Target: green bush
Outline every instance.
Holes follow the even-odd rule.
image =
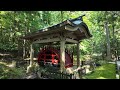
[[[10,68],[5,65],[1,64],[0,65],[0,79],[22,79],[23,75],[24,77],[25,71],[23,68]]]
[[[108,61],[106,60],[100,60],[96,62],[100,64],[102,65],[107,64]]]

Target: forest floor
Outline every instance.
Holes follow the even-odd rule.
[[[88,79],[116,79],[116,75],[115,64],[109,63],[107,63],[103,65],[96,68],[94,72],[86,75],[84,77]]]
[[[0,53],[0,79],[24,79],[22,78],[26,76],[26,68],[27,70],[28,63],[24,61],[21,57],[14,57],[12,54],[8,53]],[[84,77],[84,78],[89,79],[116,79],[115,74],[116,76],[115,64],[111,63],[108,63],[104,64],[96,68],[95,71],[89,74],[86,74]],[[11,61],[15,61],[17,62],[15,68],[12,68],[11,65],[15,63]]]
[[[19,68],[14,67],[16,68],[14,68],[9,66],[11,65],[3,62],[0,62],[0,79],[22,79],[25,75],[25,69],[23,67]]]
[[[24,60],[20,57],[17,57],[15,54],[7,52],[6,53],[4,52],[0,52],[0,79],[22,79],[24,77],[26,73],[26,69],[27,65],[26,66],[27,63],[23,61]]]

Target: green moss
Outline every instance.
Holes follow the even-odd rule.
[[[92,79],[115,79],[116,77],[115,78],[115,73],[116,69],[115,71],[115,65],[113,64],[105,64],[101,66],[96,68],[96,69],[93,73],[85,75],[85,78]]]

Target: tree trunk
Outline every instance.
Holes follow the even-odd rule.
[[[27,72],[26,73],[32,72],[33,64],[34,52],[33,48],[33,44],[31,42],[30,49],[30,63],[28,67],[27,68]]]
[[[25,51],[25,41],[27,40],[24,40],[23,45],[23,59],[25,59],[26,52]]]
[[[110,40],[109,36],[110,34],[109,33],[108,24],[109,23],[105,22],[105,26],[106,36],[107,50],[107,58],[105,59],[110,60],[111,60],[110,45]]]
[[[64,12],[62,10],[61,12],[61,22],[63,22],[63,16]]]
[[[114,45],[118,43],[115,42],[115,37],[114,32],[115,34],[114,30],[115,26],[113,23],[112,27],[113,31],[113,42],[112,47],[113,45],[113,51],[115,58],[117,58],[116,49],[116,45]]]
[[[77,43],[77,67],[81,66],[80,65],[80,57],[79,59],[80,52],[79,47],[79,43]]]

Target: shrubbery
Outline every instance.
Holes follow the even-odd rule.
[[[25,73],[25,70],[22,68],[10,68],[3,64],[0,64],[0,79],[22,79]]]

